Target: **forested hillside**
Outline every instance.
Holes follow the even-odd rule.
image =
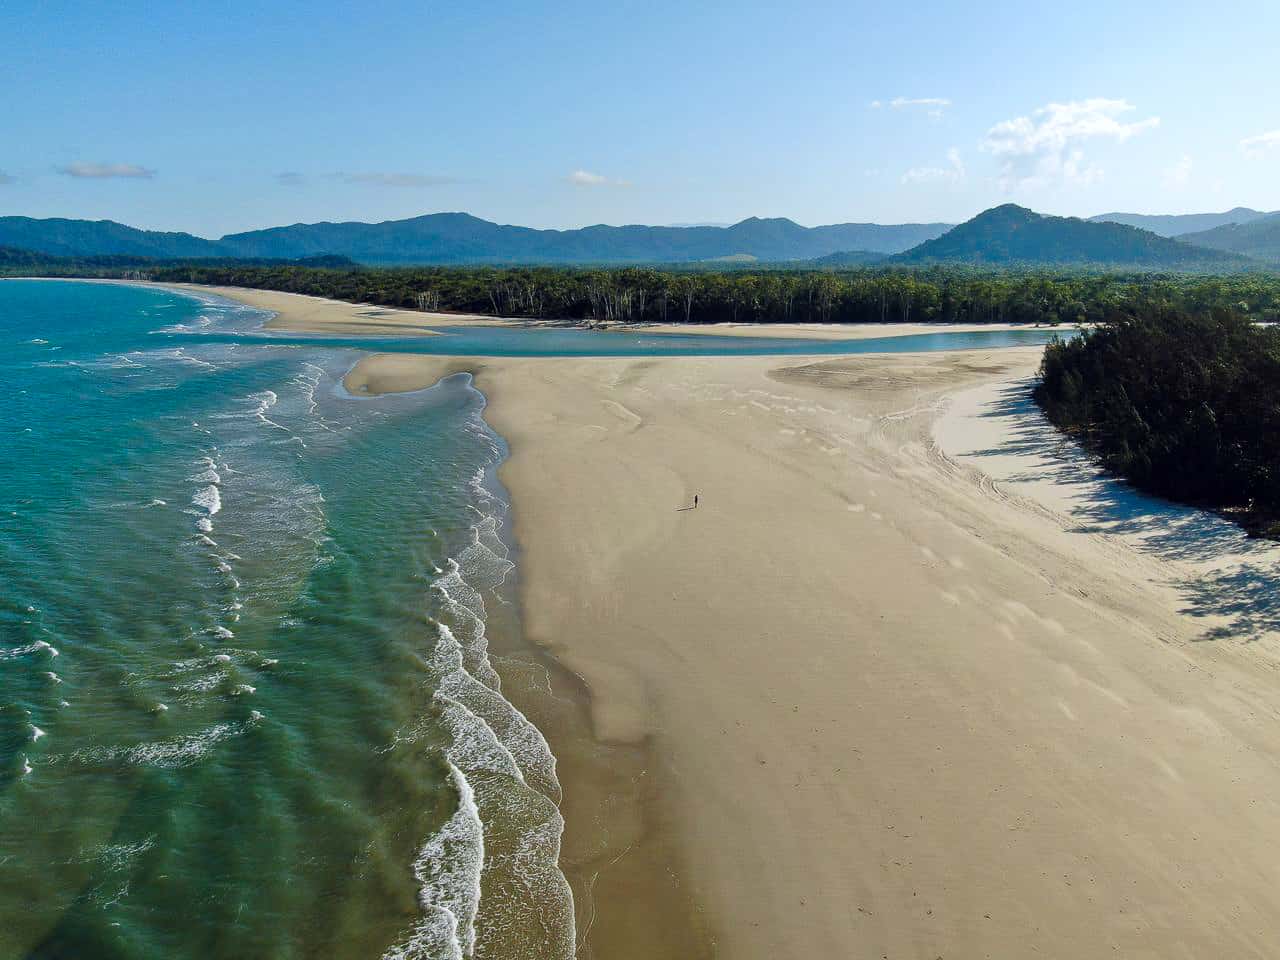
[[[1200,246],[1247,256],[1274,264],[1280,264],[1280,213],[1241,224],[1232,224],[1189,235],[1182,239]]]
[[[57,218],[43,219],[0,216],[0,246],[64,257],[127,256],[169,259],[225,257],[235,255],[220,244],[185,233],[146,231],[108,220],[96,221]]]
[[[939,237],[891,259],[902,264],[963,263],[994,266],[1016,264],[1103,266],[1155,269],[1238,269],[1248,264],[1242,256],[1199,248],[1127,225],[1041,215],[1012,203],[985,211]]]

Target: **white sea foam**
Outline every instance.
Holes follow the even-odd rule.
[[[192,499],[192,505],[204,510],[210,516],[217,514],[222,508],[222,501],[218,486],[210,484],[195,492]]]
[[[479,682],[463,668],[461,647],[450,629],[445,624],[438,624],[439,639],[429,664],[436,673],[439,693],[467,707],[470,712],[485,723],[514,764],[516,776],[559,804],[561,797],[561,788],[556,775],[555,759],[542,733],[513,705],[490,687]]]
[[[14,659],[31,654],[47,650],[50,656],[55,657],[59,655],[57,650],[45,641],[41,640],[19,647],[0,651],[0,662]]]
[[[23,758],[22,771],[22,776],[25,777],[33,772],[33,768],[29,761],[28,757],[24,754]]]
[[[161,768],[179,768],[194,765],[215,746],[229,739],[243,735],[262,717],[255,712],[247,722],[226,722],[215,724],[200,732],[142,744],[127,748],[97,747],[77,750],[70,755],[70,760],[79,763],[98,763],[115,762],[138,766],[149,766]]]
[[[458,795],[458,808],[440,830],[423,845],[413,865],[414,874],[419,884],[419,903],[425,915],[403,944],[394,946],[383,954],[384,960],[403,960],[447,957],[456,960],[473,955],[475,942],[475,922],[481,896],[480,881],[484,859],[484,831],[471,785],[457,765],[449,761],[450,779]]]
[[[206,516],[202,516],[196,519],[196,526],[202,533],[207,534],[213,531],[213,525],[210,519]],[[215,545],[211,539],[208,544]]]
[[[234,637],[234,633],[225,627],[219,625],[214,627],[212,630],[213,635],[221,639],[230,639]]]
[[[32,742],[37,741],[46,735],[46,731],[31,723],[31,738]]]
[[[485,652],[482,597],[462,576],[458,563],[450,559],[446,584],[439,590],[452,614],[471,633],[470,652],[446,624],[437,624],[437,641],[427,664],[436,682],[434,700],[451,741],[446,753],[459,799],[458,808],[445,826],[424,845],[414,866],[425,916],[405,941],[385,954],[388,958],[472,956],[480,928],[494,930],[534,922],[549,933],[551,956],[570,958],[575,950],[572,893],[558,865],[562,820],[557,807],[560,796],[554,758],[541,733],[492,686],[479,682],[467,666],[493,673]],[[482,916],[479,912],[480,881],[484,871],[493,868],[503,877],[497,903]],[[486,859],[485,825],[506,838],[506,851]]]
[[[459,633],[459,644],[462,650],[464,668],[479,681],[496,690],[500,690],[500,680],[487,657],[487,640],[485,632],[485,606],[480,593],[463,579],[458,562],[452,558],[447,558],[447,572],[431,584],[431,588],[441,595]]]

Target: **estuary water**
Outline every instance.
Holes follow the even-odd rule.
[[[521,648],[506,497],[494,474],[505,448],[482,419],[484,400],[463,374],[418,393],[370,399],[347,396],[339,380],[365,349],[482,355],[812,354],[980,347],[1046,342],[1048,331],[961,333],[845,342],[477,328],[412,339],[274,336],[261,331],[266,314],[228,301],[131,286],[44,281],[0,282],[0,625],[0,958],[572,957],[574,947],[573,896],[558,866],[561,792],[548,743],[512,703],[549,687],[548,673]]]

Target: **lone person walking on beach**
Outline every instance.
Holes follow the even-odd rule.
[[[693,499],[693,505],[695,509],[698,507],[699,496],[696,493]]]

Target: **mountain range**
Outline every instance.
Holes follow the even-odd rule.
[[[924,223],[889,225],[849,223],[806,228],[786,219],[751,218],[729,226],[594,226],[573,230],[544,230],[493,223],[464,213],[441,213],[394,221],[297,224],[233,234],[212,241],[186,233],[146,231],[110,221],[0,217],[0,247],[69,259],[111,256],[165,260],[228,259],[341,265],[349,261],[369,265],[732,263],[786,262],[836,268],[866,264],[1081,265],[1154,269],[1241,269],[1280,264],[1280,215],[1241,208],[1224,213],[1161,217],[1133,214],[1108,214],[1088,219],[1045,216],[1012,203],[986,210],[964,224]],[[1202,228],[1173,237],[1162,234],[1189,226]]]
[[[1219,213],[1172,215],[1150,215],[1127,213],[1107,213],[1088,218],[1091,222],[1113,222],[1141,228],[1165,237],[1184,237],[1188,234],[1206,231],[1226,225],[1244,224],[1275,215],[1245,207],[1236,207],[1231,210]]]
[[[188,234],[147,232],[110,221],[38,220],[22,217],[0,217],[0,245],[62,256],[122,254],[169,259],[202,258],[247,258],[292,259],[338,254],[366,264],[677,263],[732,257],[771,261],[806,260],[841,251],[857,250],[880,254],[898,253],[943,233],[950,223],[888,225],[853,223],[805,228],[787,219],[749,219],[727,227],[592,226],[574,230],[545,230],[497,224],[463,213],[439,213],[397,221],[299,224],[228,235],[214,242]]]

